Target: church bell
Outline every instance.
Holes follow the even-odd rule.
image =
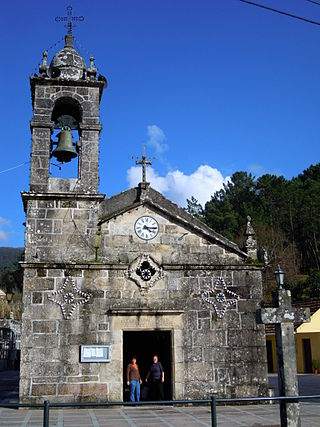
[[[75,145],[73,144],[72,137],[71,129],[67,126],[63,126],[58,136],[58,140],[57,147],[53,150],[52,154],[59,162],[64,163],[70,162],[74,158],[78,156]]]

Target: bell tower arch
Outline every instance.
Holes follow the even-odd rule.
[[[33,116],[30,124],[32,137],[30,180],[30,191],[40,193],[73,192],[91,194],[97,193],[99,184],[99,137],[101,129],[100,118],[100,102],[106,82],[105,78],[97,73],[93,57],[90,57],[90,63],[87,68],[84,60],[74,47],[73,34],[66,34],[64,47],[54,55],[50,65],[48,65],[48,54],[44,51],[39,73],[30,78],[33,112]],[[50,177],[50,162],[53,157],[60,163],[63,169],[63,163],[78,162],[78,170],[77,177],[68,179]],[[74,140],[72,131],[77,131],[78,140]],[[55,131],[59,132],[57,141],[52,137]]]

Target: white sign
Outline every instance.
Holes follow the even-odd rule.
[[[109,345],[81,345],[80,348],[81,349],[80,354],[80,362],[85,363],[99,363],[110,362],[111,360],[111,346]]]

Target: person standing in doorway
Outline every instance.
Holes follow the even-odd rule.
[[[133,402],[139,402],[140,400],[140,389],[141,379],[138,364],[137,366],[137,361],[135,357],[133,357],[130,363],[127,368],[127,383],[130,387],[130,401]]]
[[[164,371],[162,366],[159,360],[157,355],[153,355],[153,363],[150,368],[145,381],[150,383],[150,387],[151,395],[152,400],[163,400],[164,398],[163,388],[164,378]]]

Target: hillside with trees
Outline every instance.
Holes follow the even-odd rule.
[[[22,269],[19,263],[22,259],[23,255],[23,249],[21,248],[0,247],[0,287],[4,292],[13,294],[13,299],[9,306],[6,300],[0,300],[0,318],[5,317],[9,317],[12,312],[15,319],[19,319],[21,316],[21,309],[23,274]]]
[[[0,247],[0,269],[4,267],[7,267],[13,264],[15,264],[20,260],[24,250],[23,248],[4,247]]]
[[[200,219],[216,231],[236,242],[242,247],[244,242],[244,233],[247,215],[251,215],[256,233],[260,251],[266,253],[269,259],[268,266],[264,272],[266,301],[270,300],[270,294],[274,285],[273,271],[278,263],[285,269],[287,286],[292,290],[293,299],[300,300],[320,297],[320,163],[311,166],[296,177],[288,180],[282,176],[266,174],[258,178],[247,172],[237,172],[232,175],[229,181],[222,190],[216,192],[203,208],[194,197],[188,201],[187,211]]]

